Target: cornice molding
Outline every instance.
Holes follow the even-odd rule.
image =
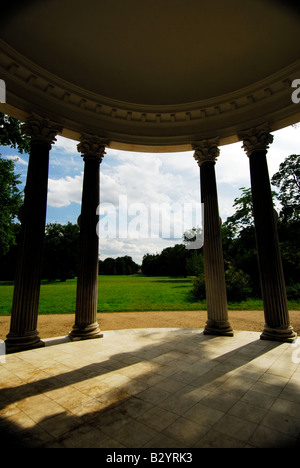
[[[33,111],[42,114],[46,113],[51,119],[56,120],[64,127],[64,133],[72,133],[77,140],[83,132],[94,134],[107,134],[112,147],[125,149],[123,145],[139,150],[141,146],[159,146],[171,148],[176,146],[191,149],[190,141],[210,138],[219,135],[221,144],[238,141],[237,135],[242,129],[261,124],[266,120],[271,120],[269,116],[275,116],[276,121],[289,124],[300,120],[300,107],[291,102],[292,81],[300,76],[300,60],[261,81],[231,93],[200,101],[177,105],[161,106],[142,105],[113,100],[78,87],[57,77],[29,60],[0,39],[0,77],[5,80],[7,88],[7,104],[25,113]]]

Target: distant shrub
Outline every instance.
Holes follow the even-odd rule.
[[[250,276],[243,271],[237,269],[232,266],[229,266],[225,273],[226,284],[227,292],[227,297],[229,301],[234,301],[239,302],[246,299],[250,296],[252,291],[250,283]]]
[[[227,292],[227,297],[229,301],[235,302],[239,302],[246,299],[250,296],[252,291],[250,283],[250,277],[246,273],[241,270],[236,270],[233,266],[229,266],[225,273],[226,284]],[[192,293],[196,300],[203,300],[206,298],[205,283],[205,277],[204,273],[202,273],[194,278],[193,281]]]
[[[296,301],[300,299],[300,283],[290,283],[286,288],[287,294],[287,298],[290,300],[296,300]]]
[[[192,295],[194,296],[196,300],[203,300],[206,298],[205,283],[205,277],[204,273],[201,273],[193,279]]]

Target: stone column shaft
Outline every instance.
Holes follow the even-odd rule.
[[[218,143],[218,139],[194,143],[195,152],[194,157],[200,167],[201,193],[201,200],[204,210],[204,243],[203,247],[206,290],[207,310],[208,320],[204,332],[206,334],[229,336],[233,336],[233,331],[228,320],[227,298],[224,266],[220,218],[219,214],[217,190],[215,171],[215,161],[219,154]]]
[[[101,138],[95,137],[83,137],[78,147],[84,159],[84,174],[82,198],[82,204],[80,220],[80,239],[79,268],[77,284],[75,323],[72,330],[69,335],[72,340],[78,340],[96,338],[102,337],[97,320],[98,284],[99,244],[99,238],[96,230],[99,219],[98,210],[100,194],[100,164],[103,158],[106,144]]]
[[[267,126],[262,126],[243,133],[239,136],[243,141],[243,147],[249,157],[254,218],[261,288],[264,306],[265,322],[265,326],[261,338],[264,339],[289,342],[294,340],[296,335],[290,324],[285,284],[277,228],[276,214],[274,210],[266,156],[269,144],[273,142],[273,136],[270,134]]]
[[[32,116],[27,121],[23,128],[25,132],[31,137],[31,146],[25,193],[24,205],[22,211],[22,222],[18,257],[12,309],[10,331],[7,336],[6,347],[8,353],[42,346],[45,344],[39,339],[37,328],[38,312],[43,253],[46,215],[49,157],[49,152],[52,144],[55,140],[55,135],[61,130],[47,120]]]

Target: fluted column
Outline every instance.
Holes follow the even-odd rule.
[[[283,270],[280,250],[277,229],[277,223],[273,206],[270,182],[266,156],[269,146],[273,142],[273,138],[267,125],[251,129],[240,134],[239,139],[243,141],[243,147],[249,159],[250,166],[251,184],[258,259],[262,295],[264,304],[265,324],[261,338],[271,340],[289,342],[293,341],[296,335],[290,323]]]
[[[11,318],[10,332],[7,336],[6,347],[8,353],[44,346],[38,334],[37,327],[41,275],[46,215],[49,159],[49,152],[56,136],[61,130],[58,126],[45,119],[32,114],[23,126],[23,130],[30,138],[30,154],[22,215],[21,238],[18,255]]]
[[[204,259],[204,267],[206,288],[207,314],[208,318],[204,332],[205,334],[233,336],[233,331],[228,320],[227,298],[225,278],[223,254],[221,230],[221,224],[219,214],[215,169],[215,164],[216,160],[219,155],[218,139],[195,142],[192,147],[195,149],[194,157],[200,168],[201,192],[201,200],[204,210],[204,243],[203,247]]]
[[[99,220],[98,209],[100,194],[100,165],[105,153],[105,147],[108,143],[102,139],[96,136],[83,136],[78,146],[78,151],[81,152],[84,162],[84,174],[81,211],[80,220],[80,239],[79,268],[77,284],[77,291],[75,321],[73,328],[69,335],[72,340],[78,340],[96,338],[102,337],[97,320],[98,278],[99,250],[99,241],[96,229]]]

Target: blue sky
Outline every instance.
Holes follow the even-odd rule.
[[[163,235],[161,227],[162,220],[166,220],[169,214],[164,210],[169,206],[186,207],[193,203],[193,212],[201,213],[199,168],[191,152],[160,154],[126,152],[108,149],[100,167],[100,197],[102,209],[100,210],[102,226],[107,230],[102,232],[100,240],[100,259],[129,255],[140,264],[144,254],[160,252],[164,248],[182,242],[178,234],[174,239],[172,229],[169,236]],[[64,223],[71,222],[75,224],[80,213],[82,182],[84,163],[76,148],[77,142],[57,136],[57,143],[51,148],[50,159],[47,216],[47,223],[53,222]],[[234,199],[240,196],[240,187],[250,187],[249,162],[241,142],[221,147],[220,155],[216,165],[220,216],[224,222],[233,212]],[[274,140],[268,152],[268,162],[270,177],[277,171],[281,162],[291,154],[299,154],[300,140],[300,129],[298,125],[273,132]],[[28,155],[19,155],[16,150],[5,147],[0,147],[1,156],[16,160],[16,173],[20,174],[21,190],[26,180],[28,161]],[[122,202],[127,203],[129,228],[126,233],[117,230],[117,235],[109,231]],[[155,225],[156,219],[154,215],[157,208],[161,212],[160,226]],[[152,222],[154,235],[150,235],[150,226]],[[185,228],[194,227],[183,224]],[[107,213],[112,213],[111,219]],[[198,216],[194,224],[199,221]],[[145,228],[141,229],[142,224]]]

